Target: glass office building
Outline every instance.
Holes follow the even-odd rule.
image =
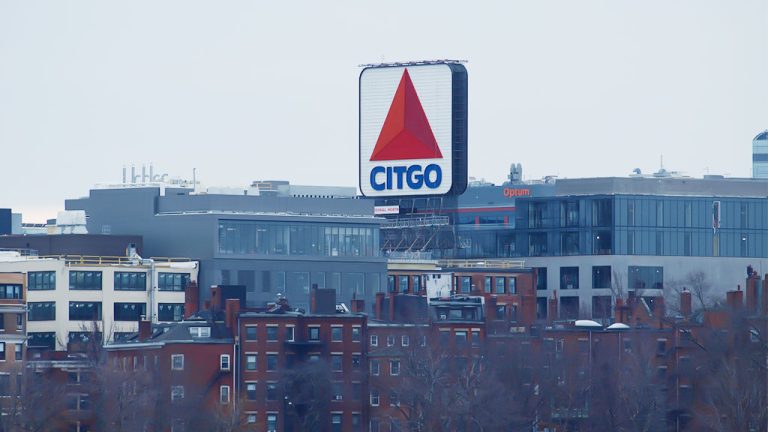
[[[752,145],[752,174],[753,178],[768,179],[768,129],[754,137]]]

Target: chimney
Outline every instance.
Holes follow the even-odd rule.
[[[221,299],[221,289],[218,285],[214,285],[210,287],[211,296],[210,303],[212,310],[218,310],[222,309],[223,305]]]
[[[524,325],[529,326],[535,324],[536,314],[536,297],[532,295],[528,294],[520,297],[522,313],[521,319],[517,320]]]
[[[362,299],[352,299],[351,302],[351,312],[354,313],[364,313],[365,311],[365,301]]]
[[[550,324],[559,318],[558,315],[558,302],[557,291],[553,289],[553,297],[548,299],[547,322]]]
[[[382,314],[383,302],[385,297],[385,293],[381,292],[377,292],[375,297],[375,301],[374,314],[375,319],[380,320],[382,319]]]
[[[665,316],[666,311],[665,304],[665,300],[663,296],[664,295],[656,297],[655,296],[654,304],[654,308],[653,312],[655,316],[659,319],[663,319]]]
[[[310,291],[310,313],[312,313],[313,314],[317,312],[317,295],[318,285],[316,284],[312,284]]]
[[[616,300],[614,312],[615,317],[614,319],[616,323],[625,323],[626,318],[625,313],[625,308],[623,299],[617,296]]]
[[[758,274],[754,272],[752,276],[747,278],[746,283],[746,309],[749,314],[754,314],[758,313],[758,292],[760,280]]]
[[[683,317],[687,319],[692,315],[692,293],[685,288],[683,290],[680,294],[680,311]]]
[[[193,281],[190,281],[185,288],[184,320],[193,315],[198,311],[199,305],[199,289],[197,283]]]
[[[740,288],[739,284],[736,291],[730,291],[726,293],[727,299],[727,305],[732,309],[740,309],[743,305],[743,293]]]
[[[143,316],[139,323],[139,341],[146,341],[151,337],[152,333],[152,326],[151,322],[144,317]]]
[[[227,299],[225,303],[225,324],[226,328],[232,330],[237,323],[237,318],[239,314],[240,308],[240,299]]]
[[[395,319],[395,301],[396,297],[397,297],[395,293],[391,293],[389,297],[389,305],[388,303],[389,309],[389,321],[394,323]]]

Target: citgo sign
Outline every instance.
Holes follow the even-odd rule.
[[[380,197],[462,194],[466,187],[466,70],[460,63],[436,63],[426,64],[403,64],[368,67],[360,73],[360,190],[366,197]]]

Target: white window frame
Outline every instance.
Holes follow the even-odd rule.
[[[286,331],[286,336],[290,333],[290,338],[286,337],[285,340],[289,342],[294,342],[295,340],[295,325],[288,325],[285,327]]]
[[[408,335],[402,335],[401,338],[401,346],[404,347],[408,347],[410,344],[410,340]]]
[[[378,390],[372,389],[369,396],[369,401],[371,406],[374,407],[378,407],[380,404],[380,396]],[[375,397],[375,401],[374,403],[374,398]],[[374,396],[374,392],[375,392],[375,396]]]
[[[390,359],[390,375],[393,376],[398,376],[400,375],[401,363],[399,359]],[[394,363],[395,364],[397,364],[397,369],[396,374],[393,367]]]
[[[370,362],[370,372],[372,376],[379,376],[381,367],[380,360],[378,359],[371,359]],[[375,361],[376,366],[376,370],[374,371],[373,365]]]
[[[246,352],[245,355],[245,364],[243,370],[247,372],[252,372],[258,370],[258,353],[254,352]],[[255,368],[253,369],[248,369],[248,357],[253,356],[255,360],[254,365],[255,363]]]
[[[224,371],[228,371],[231,370],[231,358],[229,354],[221,354],[220,357],[220,370]]]
[[[171,370],[184,370],[184,354],[172,354],[171,357]],[[175,363],[176,359],[180,359],[180,367],[176,367]]]
[[[220,399],[219,397],[220,404],[225,405],[230,403],[231,399],[231,390],[230,386],[226,385],[221,385],[220,388]],[[226,394],[226,398],[224,397]]]
[[[395,345],[395,336],[393,335],[388,335],[387,338],[387,346],[390,347]]]
[[[185,390],[183,385],[177,385],[171,387],[171,401],[183,400],[185,396]]]
[[[375,347],[379,346],[378,345],[378,335],[370,335],[370,346]]]
[[[258,419],[258,412],[248,411],[244,414],[246,414],[246,424],[256,424]]]

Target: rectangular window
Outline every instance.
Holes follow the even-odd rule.
[[[55,350],[56,346],[56,336],[55,332],[28,332],[28,339],[27,343],[28,347],[34,347],[39,349],[48,350]]]
[[[561,235],[561,247],[562,255],[577,255],[580,253],[579,234],[578,232],[562,232]]]
[[[278,418],[277,414],[268,414],[267,417],[267,432],[276,432],[278,429]]]
[[[412,291],[413,293],[417,293],[421,292],[422,288],[422,277],[419,275],[414,275],[416,276],[412,276]]]
[[[390,375],[395,376],[399,375],[400,373],[400,361],[398,360],[390,360]]]
[[[592,288],[597,289],[611,288],[611,266],[592,266]]]
[[[246,332],[246,341],[256,341],[257,339],[257,333],[258,327],[254,326],[248,326],[245,328]]]
[[[5,349],[6,345],[5,342],[0,342],[0,360],[4,361],[6,360],[6,356]]]
[[[172,401],[176,401],[183,400],[184,396],[184,386],[172,386],[171,389],[171,399]]]
[[[318,327],[309,327],[308,331],[309,333],[309,340],[312,341],[319,341],[320,339],[320,328]]]
[[[274,382],[268,382],[266,385],[266,400],[269,401],[273,401],[277,400],[278,395],[276,394],[278,393],[277,384]]]
[[[560,297],[560,318],[568,320],[578,319],[579,315],[579,297]]]
[[[69,276],[69,290],[102,290],[102,271],[70,271]]]
[[[387,346],[390,347],[395,345],[395,337],[392,335],[388,335],[387,338]]]
[[[89,342],[95,336],[97,343],[101,343],[102,339],[102,332],[80,331],[70,331],[68,334],[68,343],[80,343],[84,344]]]
[[[343,340],[343,328],[341,327],[333,327],[331,328],[332,336],[332,341],[335,342],[342,342]]]
[[[220,403],[223,404],[228,404],[230,401],[230,386],[223,385],[221,386],[220,387]]]
[[[370,396],[370,405],[373,406],[379,406],[380,402],[379,392],[378,389],[371,389]]]
[[[114,303],[114,319],[117,321],[139,321],[142,317],[146,317],[146,303]]]
[[[361,354],[352,354],[351,358],[352,360],[352,368],[355,369],[359,369],[361,365]]]
[[[506,283],[506,279],[503,277],[496,277],[495,280],[495,294],[503,294],[505,293]]]
[[[257,368],[257,355],[255,354],[247,354],[246,357],[246,365],[245,369],[249,371],[255,371]]]
[[[361,328],[359,327],[353,327],[352,330],[352,341],[355,342],[360,342],[361,338]]]
[[[21,299],[22,288],[22,284],[0,284],[0,299]]]
[[[516,278],[512,277],[511,277],[507,279],[508,293],[511,294],[517,294],[516,283]]]
[[[380,361],[376,359],[372,359],[371,361],[370,359],[370,374],[373,376],[378,376],[380,373]]]
[[[455,336],[456,346],[459,347],[466,346],[468,339],[467,331],[457,331],[455,332]]]
[[[171,370],[184,370],[184,354],[172,354],[171,357]]]
[[[15,343],[15,360],[22,360],[23,354],[23,346],[21,343],[17,343],[16,345]]]
[[[484,292],[487,293],[491,293],[492,291],[492,277],[488,276],[487,275],[484,279]]]
[[[278,341],[278,326],[272,325],[268,325],[267,328],[267,341],[269,342],[273,342]]]
[[[251,401],[255,401],[257,396],[256,394],[257,388],[257,384],[252,382],[248,382],[247,384],[246,382],[246,396],[247,400]]]
[[[114,272],[114,289],[120,291],[146,291],[146,273],[132,272]]]
[[[405,275],[400,275],[402,276],[398,276],[398,286],[399,292],[403,293],[407,293],[409,290],[409,276]]]
[[[568,290],[579,289],[579,267],[560,267],[560,276],[561,280],[560,287],[561,290]]]
[[[461,276],[459,279],[460,283],[459,292],[463,294],[468,294],[472,292],[472,286],[471,277],[469,276]]]
[[[409,336],[407,335],[402,335],[401,338],[401,345],[404,347],[408,347],[409,345]]]
[[[221,354],[223,355],[220,355],[220,370],[225,371],[229,371],[230,369],[230,355],[225,354]]]
[[[186,273],[175,273],[159,272],[157,284],[159,291],[184,291],[190,280],[190,274]]]
[[[379,346],[378,345],[378,335],[371,335],[370,338],[370,346],[375,347]]]
[[[612,313],[611,296],[592,296],[592,319],[607,319],[611,318]]]
[[[388,276],[387,277],[387,288],[388,292],[392,293],[396,292],[396,288],[395,283],[396,285],[396,280],[394,275],[390,275]]]
[[[547,290],[547,267],[535,267],[536,275],[537,278],[536,283],[536,290]]]
[[[158,321],[182,321],[184,314],[184,303],[159,303],[158,308]]]
[[[335,354],[331,356],[331,361],[332,371],[339,372],[343,371],[343,356],[339,354]]]
[[[278,355],[276,354],[267,354],[267,371],[276,371],[278,367]]]
[[[56,302],[28,302],[28,321],[51,321],[56,319]]]
[[[335,382],[331,384],[331,394],[332,398],[331,399],[335,401],[339,401],[343,400],[343,383],[339,382]]]
[[[289,342],[293,342],[295,338],[295,327],[291,326],[286,326],[285,329],[285,340]]]
[[[663,289],[663,267],[657,266],[628,266],[628,288],[633,290],[642,289]]]
[[[69,302],[69,320],[81,320],[83,321],[102,320],[102,306],[101,302]]]
[[[29,272],[27,276],[27,290],[55,290],[56,272],[52,271],[45,271],[41,272]]]
[[[472,346],[479,346],[480,344],[480,331],[478,330],[472,330],[471,334],[472,338]]]

